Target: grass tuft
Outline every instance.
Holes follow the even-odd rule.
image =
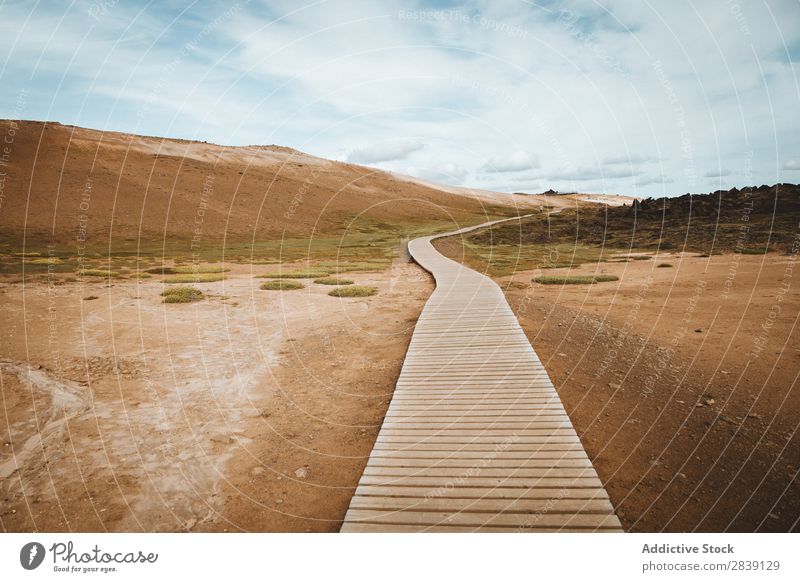
[[[301,283],[296,281],[280,280],[274,280],[272,281],[268,281],[261,284],[260,288],[264,290],[296,290],[304,288],[304,285]]]
[[[167,289],[160,294],[163,298],[164,296],[163,303],[188,303],[201,300],[205,297],[200,290],[193,287],[183,286],[185,287],[175,287]]]
[[[538,276],[533,278],[534,282],[545,285],[587,284],[594,284],[602,282],[607,282],[620,280],[617,276],[611,275],[579,276],[568,276]]]
[[[191,273],[193,274],[178,274],[170,276],[164,278],[163,282],[168,284],[179,283],[200,283],[215,282],[223,280],[225,277],[221,274],[207,273],[209,274],[196,273],[198,274]]]
[[[315,279],[314,283],[326,285],[352,285],[355,281],[348,279],[344,279],[333,276],[334,277],[326,277]]]
[[[327,294],[334,297],[366,297],[374,295],[377,293],[377,289],[374,287],[355,285],[351,286],[341,287],[332,290]]]
[[[294,279],[317,278],[321,278],[329,276],[331,271],[318,269],[297,269],[293,270],[282,270],[266,273],[258,276],[258,278],[281,279]]]
[[[30,264],[46,264],[59,265],[64,264],[63,260],[57,257],[44,257],[40,258],[36,258],[25,261]]]
[[[106,270],[102,269],[84,269],[79,272],[79,274],[84,276],[101,277],[119,277],[119,273],[115,271]]]
[[[207,266],[193,265],[191,266],[181,266],[172,268],[173,274],[190,274],[199,273],[201,274],[224,273],[231,270],[228,268],[213,266]]]
[[[389,267],[390,262],[382,260],[369,260],[365,261],[329,261],[321,262],[317,265],[334,273],[355,272],[359,271],[366,272],[382,271]]]

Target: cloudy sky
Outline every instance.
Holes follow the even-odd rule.
[[[0,117],[47,120],[102,129],[203,140],[232,145],[281,144],[325,157],[378,167],[447,183],[507,191],[538,192],[546,189],[650,195],[671,195],[753,184],[800,181],[800,2],[796,0],[553,1],[491,0],[467,2],[355,1],[126,2],[115,0],[57,2],[21,0],[0,2]]]

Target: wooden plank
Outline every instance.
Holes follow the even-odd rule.
[[[543,513],[594,514],[609,515],[613,513],[613,507],[607,499],[560,499],[556,497],[535,499],[465,498],[431,498],[354,496],[350,508],[384,511],[418,510],[440,512],[455,512],[496,513],[500,512],[515,513]]]
[[[560,528],[567,527],[593,530],[598,529],[620,530],[619,520],[613,515],[581,514],[522,514],[469,512],[401,511],[392,512],[361,509],[350,509],[347,514],[346,521],[410,525],[436,525],[444,523],[451,525],[481,527],[488,525],[519,527],[531,527],[535,526]]]
[[[492,280],[439,254],[429,242],[436,237],[422,237],[409,242],[409,252],[418,263],[433,274],[437,286],[417,322],[387,414],[340,531],[620,531],[619,521],[546,371],[500,290]],[[466,233],[478,227],[469,227],[449,234]]]

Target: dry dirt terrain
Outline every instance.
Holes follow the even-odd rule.
[[[626,208],[566,210],[436,243],[441,251],[495,277],[543,361],[626,528],[631,531],[794,531],[800,529],[800,454],[798,380],[800,373],[800,292],[797,257],[800,246],[797,185],[775,185],[692,197],[638,202]],[[610,280],[588,284],[578,277],[601,277]]]
[[[294,291],[261,291],[257,267],[235,266],[224,281],[197,284],[207,299],[191,304],[163,304],[159,295],[164,286],[159,280],[106,280],[63,283],[60,275],[23,284],[5,276],[0,283],[0,317],[5,331],[0,341],[3,421],[0,457],[0,522],[4,531],[336,531],[367,458],[389,400],[415,320],[434,285],[425,272],[399,257],[386,271],[348,274],[359,283],[378,287],[378,295],[362,298],[329,298],[330,287],[305,280],[306,288]]]
[[[629,531],[794,531],[800,529],[800,457],[798,379],[800,372],[800,290],[796,257],[800,249],[800,187],[788,183],[696,195],[636,201],[626,206],[565,208],[438,243],[441,251],[497,278],[546,367],[625,526]],[[607,281],[586,284],[586,277],[602,277]]]
[[[0,121],[0,132],[11,139],[9,155],[3,158],[0,226],[0,376],[3,412],[0,430],[0,526],[5,531],[336,531],[370,452],[394,386],[413,326],[433,285],[428,275],[407,260],[403,240],[418,233],[449,229],[542,206],[543,198],[440,188],[368,168],[329,161],[280,146],[235,147],[96,131],[52,123]],[[302,278],[305,288],[293,291],[263,291],[256,276],[267,271],[316,268],[327,261],[333,272],[349,259],[347,278],[378,289],[374,297],[330,298],[331,287]],[[229,268],[221,281],[188,281],[206,298],[194,303],[165,304],[160,293],[177,285],[164,282],[159,266],[185,269]]]
[[[800,514],[800,453],[798,379],[800,372],[800,286],[791,279],[797,277],[796,257],[774,256],[758,257],[727,254],[711,257],[663,255],[644,261],[572,269],[572,274],[592,274],[598,271],[619,276],[619,281],[585,285],[530,285],[531,273],[521,273],[506,279],[515,282],[506,290],[510,302],[552,378],[623,523],[629,531],[797,531]],[[668,261],[673,268],[657,268]]]
[[[434,283],[403,251],[407,238],[529,212],[532,217],[436,244],[443,252],[493,276],[500,283],[550,374],[625,526],[630,531],[796,531],[800,512],[797,380],[800,369],[797,186],[780,185],[657,201],[595,195],[515,196],[450,187],[322,159],[278,146],[231,148],[209,144],[94,131],[48,123],[2,121],[0,131],[15,138],[4,176],[0,220],[0,384],[0,529],[10,531],[337,531],[387,408],[414,324]],[[345,298],[329,297],[330,286],[303,279],[301,290],[263,291],[259,274],[278,269],[314,269],[350,261],[342,276],[377,289],[376,296]],[[170,287],[158,266],[229,270],[191,283],[205,297],[193,303],[163,303],[162,292]],[[542,285],[531,280],[541,276],[605,276],[617,280],[585,285]]]

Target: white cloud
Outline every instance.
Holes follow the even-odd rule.
[[[522,151],[517,151],[507,155],[493,156],[487,160],[481,168],[482,172],[493,173],[498,173],[515,172],[533,169],[540,167],[540,162],[538,156]]]
[[[755,184],[780,182],[782,172],[800,169],[800,160],[775,161],[776,143],[783,152],[800,151],[796,112],[800,103],[797,66],[775,56],[800,43],[796,0],[742,4],[740,11],[708,1],[694,2],[690,11],[676,4],[621,1],[564,0],[561,4],[476,0],[443,9],[423,0],[411,7],[403,0],[321,2],[304,5],[282,0],[238,4],[240,10],[219,21],[208,34],[201,32],[229,9],[216,3],[198,3],[185,10],[154,2],[144,7],[117,3],[88,21],[89,1],[71,3],[5,3],[0,20],[0,50],[5,55],[0,74],[0,103],[13,103],[22,89],[30,91],[24,116],[102,128],[207,140],[225,144],[279,143],[319,155],[387,166],[398,171],[409,164],[449,182],[503,189],[523,183],[549,185],[548,180],[579,181],[581,188],[601,192],[609,179],[622,193],[656,177],[673,181],[676,192],[701,192],[707,183],[702,169],[720,167],[738,171],[715,175],[720,187],[742,186],[739,168],[748,167],[748,180]],[[578,18],[559,18],[561,6]],[[670,181],[649,182],[654,191]]]
[[[613,169],[606,169],[591,167],[583,167],[579,168],[549,173],[545,172],[543,177],[553,180],[578,181],[603,180],[626,178],[636,177],[642,174],[641,170],[633,168]]]
[[[469,174],[468,170],[457,164],[451,163],[446,163],[434,168],[422,167],[408,167],[404,173],[431,181],[447,183],[455,185],[460,185]]]
[[[638,154],[629,154],[625,155],[609,156],[601,158],[604,165],[631,164],[641,164],[655,162],[661,160],[657,156],[653,156]]]
[[[637,177],[635,182],[637,186],[641,187],[643,186],[655,184],[670,184],[674,183],[674,179],[661,175],[663,176],[651,176]]]
[[[409,141],[397,141],[393,142],[382,142],[373,144],[352,150],[347,155],[346,161],[353,163],[359,163],[370,164],[389,161],[406,159],[412,153],[421,150],[426,146],[422,143]]]

